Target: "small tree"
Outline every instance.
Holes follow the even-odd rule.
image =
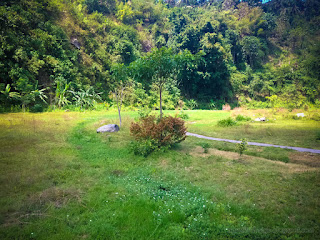
[[[237,144],[237,149],[241,157],[243,153],[243,152],[247,150],[247,142],[245,138],[240,140],[242,141],[241,142]]]
[[[113,82],[113,87],[112,92],[117,104],[119,118],[119,122],[120,128],[122,124],[121,115],[121,109],[124,95],[124,91],[126,88],[129,82],[128,71],[130,70],[123,64],[114,64],[111,69],[111,75]]]
[[[130,65],[133,70],[133,77],[139,81],[148,82],[151,86],[150,81],[156,85],[159,89],[160,101],[160,120],[163,114],[162,111],[162,93],[164,89],[164,85],[171,80],[173,75],[176,71],[176,62],[172,50],[164,47],[158,49],[153,49],[153,51],[146,56],[137,60]]]

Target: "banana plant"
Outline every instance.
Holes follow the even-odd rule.
[[[38,82],[36,82],[35,88],[32,92],[31,90],[31,94],[33,97],[34,102],[37,99],[35,98],[40,98],[40,100],[41,100],[45,103],[47,104],[46,99],[48,98],[46,94],[45,95],[45,90],[47,90],[47,88],[39,89],[38,88]]]
[[[73,100],[75,100],[76,107],[77,106],[79,106],[81,110],[84,108],[86,108],[93,107],[97,100],[101,100],[100,93],[95,93],[93,87],[89,87],[87,90],[73,91],[68,91],[74,95]]]
[[[65,79],[61,77],[55,81],[56,84],[55,99],[56,104],[60,110],[64,105],[68,105],[70,102],[67,98],[68,89],[69,89],[71,82],[67,83]]]
[[[6,100],[15,99],[19,99],[19,93],[17,92],[11,92],[11,88],[10,84],[7,84],[5,90],[1,91],[0,92],[5,96]]]

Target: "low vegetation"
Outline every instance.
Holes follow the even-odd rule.
[[[131,0],[7,0],[0,3],[0,239],[287,239],[315,239],[320,236],[319,175],[320,160],[318,154],[301,153],[284,149],[248,146],[246,141],[320,149],[319,123],[320,119],[320,60],[319,24],[320,2],[315,0],[163,0],[159,1]],[[240,144],[205,140],[187,136],[187,128],[189,132],[217,138],[240,140]],[[120,132],[96,134],[96,129],[103,124],[120,124]]]
[[[132,143],[132,149],[135,154],[139,154],[145,156],[149,155],[154,150],[166,147],[167,148],[173,147],[174,144],[182,142],[186,137],[186,128],[184,125],[184,121],[179,118],[170,116],[159,118],[153,115],[151,115],[146,117],[142,118],[137,122],[133,122],[130,128],[130,132],[136,141]]]
[[[106,238],[111,239],[126,239],[130,238],[145,239],[279,239],[283,238],[296,239],[315,239],[320,233],[319,225],[320,213],[318,197],[320,192],[319,179],[319,156],[310,154],[299,153],[289,150],[248,146],[240,161],[235,144],[211,141],[189,137],[169,151],[153,151],[147,158],[131,153],[129,147],[134,138],[130,133],[130,125],[139,113],[123,111],[122,116],[122,128],[118,133],[96,134],[96,129],[102,125],[118,121],[117,109],[106,112],[59,112],[35,114],[1,114],[0,119],[1,146],[0,191],[0,239],[55,239],[60,238],[77,239],[81,238],[92,239]],[[229,116],[258,114],[257,112],[185,111],[189,116],[188,131],[199,133],[196,129],[207,129],[209,135],[219,135],[218,121]],[[289,145],[296,130],[317,129],[319,125],[314,125],[315,120],[300,120],[288,119],[284,122],[280,118],[273,123],[248,123],[265,135],[265,126],[269,127],[271,131],[294,123],[296,128],[288,128],[286,138]],[[240,133],[245,125],[221,128],[232,139],[243,138]],[[306,131],[302,137],[304,142],[315,142],[316,136]],[[217,131],[212,131],[207,126],[213,123]],[[165,111],[165,115],[175,115],[175,112]],[[272,137],[267,134],[265,140]],[[298,146],[304,146],[297,141]]]

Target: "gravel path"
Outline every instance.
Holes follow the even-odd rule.
[[[265,147],[274,147],[286,149],[290,149],[295,150],[301,152],[308,152],[313,153],[320,154],[320,150],[316,149],[312,149],[296,147],[285,146],[269,144],[253,142],[247,142],[248,145],[260,146]],[[209,137],[192,133],[187,132],[186,136],[193,136],[199,138],[211,140],[217,141],[221,141],[235,143],[240,143],[241,141],[225,139]]]

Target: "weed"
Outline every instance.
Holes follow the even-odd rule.
[[[210,144],[205,142],[201,143],[200,142],[200,146],[203,148],[204,152],[204,153],[208,153],[208,149],[210,148]]]
[[[189,115],[183,111],[179,111],[181,112],[176,116],[178,117],[184,120],[185,120],[189,119]]]
[[[218,126],[223,127],[227,127],[234,126],[238,123],[230,117],[229,118],[218,121]]]
[[[250,121],[251,121],[251,118],[246,116],[240,115],[240,114],[236,116],[235,120],[239,122],[242,121],[247,121],[245,122]]]

